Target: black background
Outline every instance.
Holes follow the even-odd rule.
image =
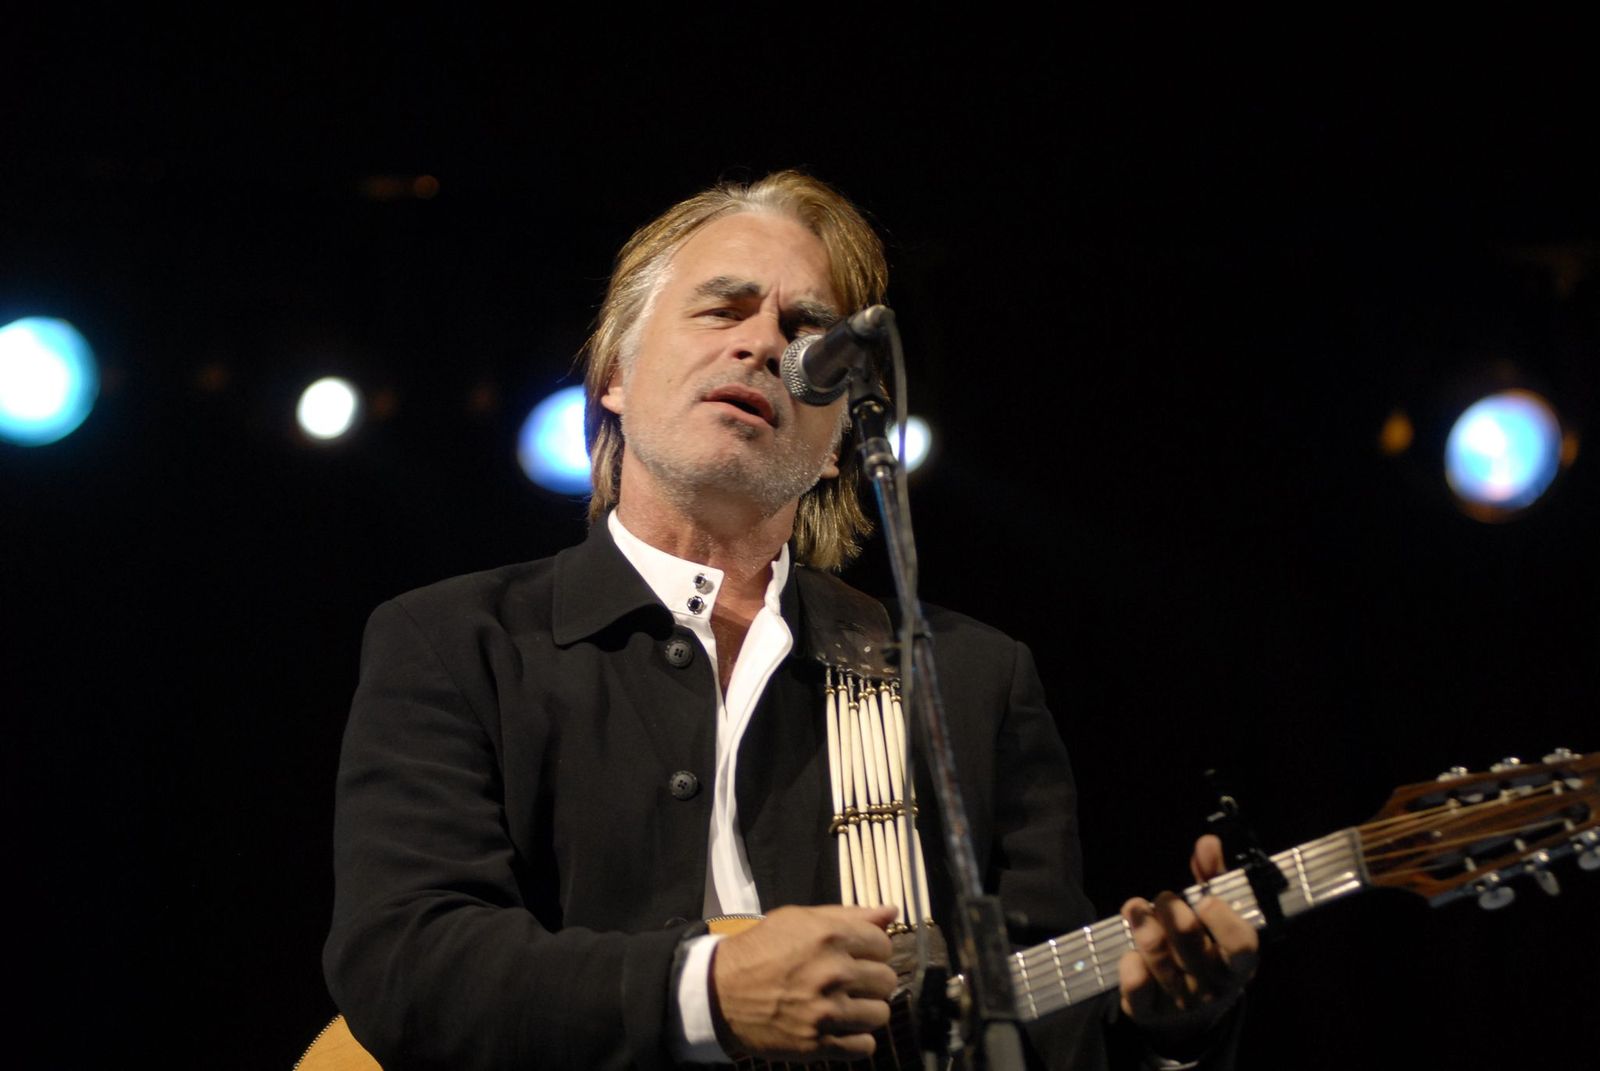
[[[744,13],[622,34],[620,12],[585,25],[451,13],[411,22],[376,10],[309,21],[255,14],[178,27],[119,14],[14,25],[4,74],[0,316],[64,315],[96,345],[105,376],[99,404],[78,434],[49,448],[0,448],[9,846],[17,1032],[67,1065],[141,1051],[200,1066],[287,1067],[331,1011],[317,962],[331,898],[328,858],[332,777],[365,614],[386,596],[447,575],[548,554],[582,536],[582,503],[534,490],[514,466],[513,433],[529,405],[569,377],[616,249],[639,222],[712,181],[800,165],[836,184],[868,210],[886,238],[912,372],[911,404],[937,427],[940,455],[913,483],[925,597],[1002,626],[1034,647],[1079,774],[1091,896],[1108,915],[1126,896],[1187,882],[1183,859],[1207,809],[1200,771],[1224,768],[1272,850],[1369,817],[1393,786],[1509,755],[1598,746],[1600,497],[1586,431],[1600,413],[1600,169],[1591,64],[1578,26],[1005,25],[845,26],[805,12],[765,26]],[[1597,882],[1567,864],[1556,901],[1532,888],[1500,914],[1379,893],[1306,917],[1268,954],[1252,994],[1245,1066],[1317,1068],[1519,1062],[1592,1064]],[[1545,502],[1514,524],[1484,525],[1456,512],[1441,484],[1439,452],[1452,405],[1477,386],[1512,378],[1549,391],[1581,447]],[[328,371],[350,374],[387,403],[348,445],[311,449],[290,427],[298,389]],[[1413,449],[1386,457],[1376,435],[1395,408],[1416,422]],[[380,177],[437,176],[437,197],[387,197]],[[861,587],[888,591],[880,545],[847,575]]]

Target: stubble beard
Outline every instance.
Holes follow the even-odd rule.
[[[808,457],[800,444],[776,428],[774,448],[769,453],[731,443],[712,450],[702,441],[705,434],[645,423],[632,428],[625,412],[620,419],[626,447],[653,476],[661,492],[680,509],[689,513],[709,496],[742,498],[756,506],[765,518],[794,502],[817,483],[827,456]],[[730,417],[720,420],[714,435],[736,436],[750,444],[762,434],[761,430]]]

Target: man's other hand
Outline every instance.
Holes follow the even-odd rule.
[[[782,907],[751,928],[721,941],[715,949],[711,969],[711,985],[719,1035],[729,1055],[750,1055],[769,1059],[852,1058],[868,1056],[876,1049],[872,1031],[886,1025],[897,976],[887,963],[892,948],[885,929],[897,914],[893,908],[827,907]]]
[[[1158,1051],[1183,1050],[1204,1042],[1206,1034],[1230,1008],[1256,970],[1260,943],[1255,929],[1222,900],[1207,895],[1192,910],[1180,895],[1165,891],[1153,902],[1134,897],[1124,904],[1120,913],[1132,928],[1136,950],[1123,954],[1119,963],[1122,1010],[1145,1031]],[[1204,883],[1225,870],[1221,841],[1211,834],[1198,839],[1190,867],[1197,881]]]

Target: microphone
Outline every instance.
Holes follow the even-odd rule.
[[[892,322],[893,314],[886,306],[874,304],[835,323],[826,332],[799,337],[788,345],[781,357],[780,374],[789,393],[800,403],[816,406],[828,406],[847,390],[851,372],[866,369],[877,351]]]

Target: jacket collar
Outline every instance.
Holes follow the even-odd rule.
[[[554,566],[552,639],[556,645],[564,647],[597,633],[634,611],[654,607],[670,618],[670,612],[661,605],[645,581],[616,547],[605,523],[592,524],[586,541],[557,553]]]

